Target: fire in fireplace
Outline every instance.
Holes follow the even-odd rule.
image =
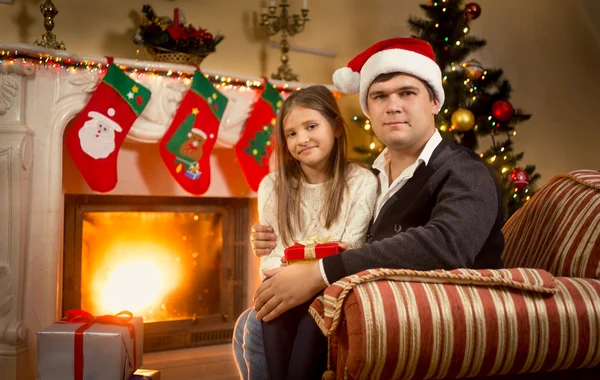
[[[65,252],[63,268],[63,311],[73,308],[81,308],[95,315],[112,314],[127,310],[144,317],[144,350],[148,352],[227,342],[231,340],[233,325],[242,308],[246,296],[244,262],[248,248],[248,200],[231,198],[147,197],[89,195],[67,195],[65,197]]]

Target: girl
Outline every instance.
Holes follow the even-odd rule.
[[[276,149],[279,169],[265,177],[259,186],[258,195],[259,219],[261,224],[272,226],[278,239],[276,248],[267,256],[261,258],[261,276],[265,278],[264,271],[281,267],[284,248],[310,236],[330,236],[340,240],[345,248],[356,248],[364,243],[367,229],[371,220],[376,198],[377,180],[369,170],[347,161],[345,125],[333,94],[325,86],[312,86],[293,93],[286,99],[280,111],[276,126]],[[327,341],[308,312],[310,301],[283,314],[272,322],[262,322],[264,344],[271,380],[320,378],[326,367]]]

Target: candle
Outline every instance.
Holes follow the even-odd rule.
[[[303,9],[308,9],[308,0],[303,0]]]
[[[262,14],[265,15],[267,14],[267,7],[262,7]]]
[[[174,16],[173,23],[175,27],[179,26],[179,10],[178,8],[174,8]]]

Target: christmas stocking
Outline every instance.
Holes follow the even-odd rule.
[[[265,89],[255,105],[246,123],[244,131],[240,139],[236,145],[236,155],[248,184],[253,191],[257,191],[261,181],[269,172],[269,161],[273,148],[271,138],[275,124],[278,111],[282,104],[282,100],[277,91],[270,83],[266,82]]]
[[[76,166],[91,189],[97,192],[107,192],[113,189],[117,183],[117,159],[119,150],[127,134],[135,120],[142,112],[150,98],[151,92],[130,78],[119,68],[111,63],[106,74],[82,112],[78,115],[66,137],[66,147]]]
[[[199,70],[195,72],[191,87],[183,99],[169,128],[160,143],[160,153],[163,161],[174,178],[187,192],[196,195],[204,194],[210,185],[210,154],[217,138],[219,124],[228,100],[225,96],[218,92]]]

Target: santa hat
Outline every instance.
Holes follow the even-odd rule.
[[[195,134],[200,135],[205,141],[207,138],[207,136],[205,132],[200,129],[196,128],[192,128],[191,131],[192,134]]]
[[[89,117],[103,123],[104,124],[111,127],[118,132],[122,132],[122,129],[119,124],[103,114],[100,113],[95,111],[90,111],[88,114]],[[109,108],[107,112],[110,117],[111,115],[111,117],[115,115],[115,111],[113,108]]]
[[[352,59],[347,66],[336,70],[333,75],[333,83],[340,91],[347,94],[354,93],[360,93],[360,104],[364,113],[368,118],[367,97],[369,88],[374,79],[382,74],[397,72],[413,75],[427,83],[432,89],[441,107],[445,98],[442,82],[441,70],[435,61],[434,53],[430,44],[423,40],[415,38],[393,38],[376,43]]]

